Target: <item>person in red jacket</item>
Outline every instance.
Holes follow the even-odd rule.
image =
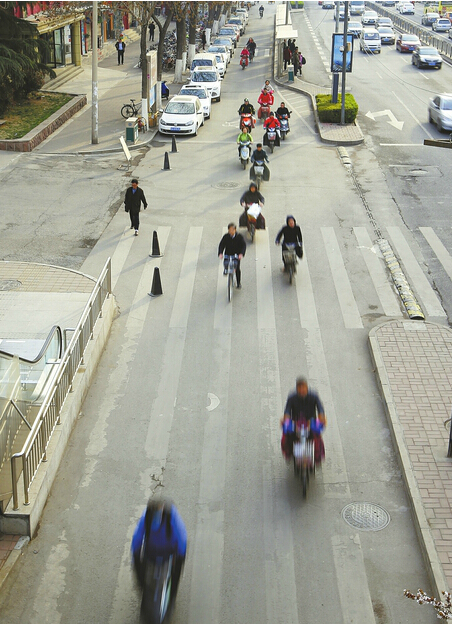
[[[250,54],[248,49],[246,48],[248,47],[244,47],[240,54],[240,59],[241,61],[243,57],[244,58],[246,62],[246,66],[248,66],[249,58]]]
[[[278,147],[280,144],[280,123],[278,119],[274,114],[274,112],[270,112],[270,116],[265,120],[263,126],[265,131],[269,129],[275,129],[277,136],[275,143]],[[267,136],[267,131],[264,135],[263,141],[264,145],[268,145]]]
[[[260,119],[262,115],[262,106],[265,106],[269,108],[273,105],[274,101],[274,98],[271,92],[266,88],[264,88],[259,96],[258,100],[258,104],[260,104],[260,107],[258,111],[258,118]]]

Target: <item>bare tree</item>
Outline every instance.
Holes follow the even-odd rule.
[[[186,17],[189,3],[176,1],[172,3],[174,8],[174,18],[176,21],[176,33],[177,37],[175,73],[174,82],[179,83],[183,82],[183,78],[182,74],[185,68],[183,66],[183,54],[186,50]]]
[[[158,55],[158,62],[157,77],[160,82],[162,78],[162,70],[164,47],[164,39],[171,22],[173,18],[173,2],[168,2],[165,6],[165,19],[163,23],[160,20],[155,14],[152,15],[152,19],[157,26],[159,30]]]

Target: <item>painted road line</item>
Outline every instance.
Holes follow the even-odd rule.
[[[414,288],[424,310],[429,316],[438,317],[447,317],[436,294],[410,248],[399,227],[394,226],[386,228],[396,249],[399,257],[404,267],[410,278],[412,287]]]
[[[333,227],[322,227],[321,230],[334,283],[339,304],[341,309],[345,327],[349,329],[355,329],[363,327],[361,318],[353,293],[339,248],[339,245]]]
[[[371,278],[386,316],[395,317],[403,316],[399,303],[400,299],[389,282],[387,273],[382,261],[378,246],[373,244],[369,235],[365,227],[354,227],[353,229],[362,255],[368,269]]]
[[[419,229],[437,257],[450,279],[452,279],[452,259],[448,251],[431,227],[420,227]]]
[[[429,138],[433,140],[434,138],[431,134],[425,127],[425,124],[420,122],[420,121],[411,111],[405,104],[397,95],[393,90],[392,92],[394,96],[400,103],[405,109],[408,113],[419,126],[427,135]]]
[[[308,261],[306,250],[306,246],[304,244],[304,254],[303,259],[299,262],[295,282],[298,304],[301,326],[306,329],[319,328],[319,322],[317,314],[312,283],[310,277]]]
[[[276,331],[270,248],[268,230],[259,230],[255,239],[256,259],[257,321],[259,337],[260,413],[263,421],[268,427],[270,434],[269,444],[274,460],[282,462],[279,447],[280,433],[279,418],[283,408],[281,395],[280,376]],[[288,624],[298,624],[297,592],[294,561],[293,538],[289,508],[281,514],[279,509],[276,518],[273,503],[275,499],[273,495],[275,486],[278,481],[275,477],[276,468],[273,461],[266,461],[263,468],[264,484],[264,510],[263,517],[266,559],[265,567],[266,579],[266,592],[267,622],[283,621]],[[291,596],[292,600],[287,600],[287,596]]]
[[[201,241],[202,227],[191,227],[189,232],[181,269],[179,282],[175,297],[161,368],[161,376],[156,398],[151,410],[148,431],[145,443],[145,450],[148,461],[148,468],[154,479],[160,479],[166,464],[169,442],[180,374],[193,289]]]

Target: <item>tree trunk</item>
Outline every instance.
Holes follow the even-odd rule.
[[[193,59],[196,53],[196,24],[193,24],[190,19],[189,30],[189,34],[188,57],[188,65],[190,68]]]
[[[186,41],[186,32],[185,15],[184,18],[176,22],[176,33],[177,37],[176,56],[175,76],[174,81],[176,83],[182,83],[183,79],[182,72],[184,71],[183,62],[183,52],[185,51]]]
[[[152,15],[153,22],[158,26],[159,32],[158,53],[157,66],[157,76],[159,83],[162,79],[162,68],[164,48],[164,39],[168,29],[172,20],[173,10],[170,4],[167,9],[166,16],[164,23],[162,24],[159,19]]]
[[[140,55],[142,83],[142,98],[147,98],[147,81],[148,71],[146,54],[147,50],[146,48],[147,34],[147,25],[141,25],[140,50]]]

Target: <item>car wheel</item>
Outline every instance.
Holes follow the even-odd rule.
[[[436,125],[437,125],[437,128],[439,132],[443,132],[443,127],[441,122],[438,118]]]
[[[218,95],[217,102],[220,102],[221,100],[221,96],[219,96]]]
[[[428,113],[428,119],[429,123],[434,123],[434,121],[432,117],[430,110]]]
[[[194,136],[197,136],[198,134],[198,125],[197,123],[196,128],[194,134]]]

